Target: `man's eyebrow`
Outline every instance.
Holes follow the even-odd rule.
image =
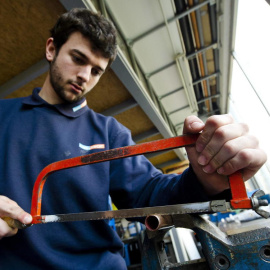
[[[83,58],[87,60],[88,60],[88,57],[83,53],[79,50],[75,49],[72,49],[72,52],[74,52],[78,54]]]
[[[79,50],[75,49],[72,49],[73,52],[77,53],[81,57],[87,61],[91,62],[90,61],[90,59],[83,53]],[[103,74],[105,71],[105,70],[99,66],[94,66],[101,71]]]

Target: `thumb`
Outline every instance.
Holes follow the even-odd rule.
[[[25,212],[23,212],[18,218],[18,220],[25,224],[30,224],[32,221],[32,217],[29,213]]]
[[[202,131],[205,125],[201,119],[200,120],[197,116],[191,115],[193,116],[188,116],[185,120],[183,129],[183,133],[185,134],[194,133],[198,133]]]

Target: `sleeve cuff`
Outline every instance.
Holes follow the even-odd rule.
[[[184,171],[182,175],[183,179],[183,185],[181,188],[183,193],[182,195],[183,200],[190,203],[195,202],[199,202],[215,200],[224,199],[228,201],[231,200],[231,190],[227,189],[222,192],[212,196],[207,195],[202,184],[201,184],[193,170],[192,166],[189,167],[189,168]]]

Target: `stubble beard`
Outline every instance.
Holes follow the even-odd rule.
[[[69,85],[74,82],[71,80],[67,80],[65,83],[62,74],[56,62],[56,56],[51,63],[50,66],[49,75],[50,73],[50,82],[52,86],[52,87],[58,96],[66,103],[75,103],[80,100],[84,97],[83,93],[80,95],[76,94],[78,95],[73,94],[71,99],[67,89],[65,89],[65,86],[69,86]],[[77,82],[75,83],[79,85],[79,83]]]

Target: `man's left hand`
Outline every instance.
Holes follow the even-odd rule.
[[[208,118],[205,124],[196,116],[190,116],[185,119],[183,134],[197,133],[201,132],[195,146],[186,148],[189,159],[195,173],[209,195],[214,195],[230,187],[229,186],[227,176],[241,169],[244,180],[250,179],[260,168],[266,161],[267,158],[265,152],[259,148],[259,144],[257,138],[249,134],[249,127],[245,124],[235,123],[231,115],[220,115],[218,116],[212,116]]]

